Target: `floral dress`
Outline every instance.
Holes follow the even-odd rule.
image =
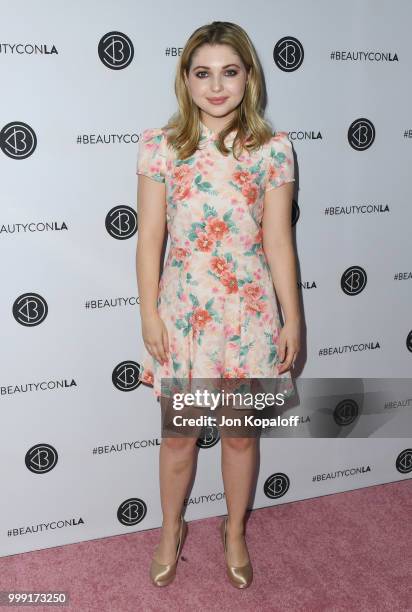
[[[202,133],[198,150],[189,158],[181,161],[167,144],[165,131],[161,128],[144,129],[139,145],[137,160],[137,174],[143,174],[165,184],[166,220],[170,243],[167,257],[160,280],[157,304],[158,312],[168,331],[170,357],[163,366],[145,349],[140,365],[139,381],[153,386],[157,400],[163,394],[162,379],[282,378],[282,386],[291,389],[291,373],[278,374],[278,340],[281,327],[274,288],[269,266],[262,247],[262,222],[265,192],[295,179],[292,147],[286,132],[278,132],[256,152],[243,151],[239,161],[231,153],[226,157],[221,154],[215,144],[218,135],[201,123]],[[235,130],[227,136],[226,145],[231,146],[235,135]]]

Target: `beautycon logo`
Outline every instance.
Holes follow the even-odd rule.
[[[406,340],[406,346],[408,351],[412,352],[412,329],[408,334]]]
[[[218,429],[216,425],[212,425],[203,427],[199,436],[196,443],[197,446],[204,449],[214,447],[220,439],[220,434]]]
[[[48,444],[36,444],[27,451],[25,458],[25,465],[32,473],[41,474],[48,472],[56,466],[58,459],[58,454],[55,448]]]
[[[348,130],[348,139],[349,143],[355,150],[362,151],[368,149],[373,144],[375,137],[375,128],[373,124],[369,119],[364,118],[360,118],[353,121]]]
[[[300,216],[300,210],[298,205],[296,201],[294,200],[292,200],[292,204],[291,223],[292,227],[295,226]]]
[[[122,525],[129,526],[134,526],[141,522],[145,517],[147,513],[147,508],[146,504],[142,499],[138,498],[130,498],[121,503],[117,511],[117,517],[119,521]]]
[[[410,448],[402,451],[398,456],[396,460],[396,468],[400,473],[405,474],[412,472],[412,448]]]
[[[304,57],[304,51],[302,43],[297,38],[290,36],[285,36],[278,41],[275,46],[273,52],[273,58],[276,65],[281,71],[290,72],[297,70],[302,64]]]
[[[283,473],[275,473],[267,478],[267,480],[265,481],[263,489],[266,496],[271,499],[277,499],[285,495],[289,489],[290,481],[287,475]]]
[[[0,133],[0,149],[9,157],[18,160],[25,159],[33,154],[37,145],[37,138],[33,129],[26,123],[19,121],[12,121],[3,127]]]
[[[99,42],[98,47],[98,55],[103,64],[108,68],[114,70],[118,70],[126,68],[132,61],[134,56],[134,50],[133,43],[127,35],[121,32],[113,31],[104,35]]]
[[[122,205],[118,205],[111,209],[106,216],[105,223],[106,230],[110,236],[116,239],[121,240],[129,239],[131,237],[137,232],[137,214],[135,210],[128,206]]]
[[[341,279],[341,289],[345,294],[350,296],[357,295],[363,291],[366,285],[367,279],[366,271],[359,266],[352,266],[343,272]]]
[[[359,413],[359,408],[357,403],[353,399],[347,398],[347,399],[340,401],[335,408],[333,415],[334,420],[337,425],[342,426],[347,426],[353,424],[357,418]]]
[[[135,390],[142,383],[137,379],[140,372],[140,366],[136,361],[127,360],[118,364],[114,369],[112,373],[112,381],[115,388],[121,391],[127,392]]]
[[[46,300],[39,294],[32,292],[28,292],[16,298],[12,308],[13,316],[18,323],[25,326],[32,327],[38,325],[44,321],[48,313],[48,308]]]

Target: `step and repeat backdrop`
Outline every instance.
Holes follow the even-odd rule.
[[[0,232],[2,289],[1,293],[0,556],[158,527],[161,523],[158,471],[161,416],[152,388],[136,382],[143,354],[135,263],[138,224],[136,200],[138,139],[145,128],[162,126],[177,107],[173,89],[176,64],[182,48],[193,29],[214,20],[233,21],[245,28],[255,45],[265,73],[268,103],[265,114],[276,130],[287,131],[294,147],[296,176],[292,221],[298,257],[298,273],[304,323],[302,349],[294,374],[300,379],[330,381],[321,403],[302,402],[285,413],[299,416],[293,435],[281,429],[260,441],[259,474],[251,507],[260,508],[412,477],[411,387],[412,345],[410,224],[412,219],[409,190],[412,147],[410,5],[406,2],[346,1],[247,2],[230,0],[193,6],[185,2],[75,1],[67,5],[50,1],[2,3],[0,58],[2,89],[0,127],[1,211]],[[199,439],[198,473],[185,502],[187,520],[225,514],[226,505],[220,468],[221,443],[212,429]],[[339,385],[347,378],[355,382],[355,397]]]

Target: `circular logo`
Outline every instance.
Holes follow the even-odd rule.
[[[353,400],[348,398],[339,402],[334,410],[333,417],[337,425],[342,426],[346,426],[350,425],[355,421],[358,416],[359,411],[357,403]]]
[[[266,496],[272,499],[278,499],[286,494],[288,490],[290,485],[290,481],[287,475],[283,473],[277,473],[268,477],[265,482],[263,489]]]
[[[214,446],[219,441],[220,437],[219,428],[215,425],[210,425],[202,427],[202,428],[198,438],[195,444],[200,448],[210,448]]]
[[[111,209],[106,216],[105,223],[106,229],[110,236],[116,239],[121,240],[129,239],[131,237],[137,232],[137,213],[130,206],[119,205]]]
[[[37,138],[35,132],[28,124],[17,121],[13,121],[4,126],[0,133],[0,149],[9,157],[17,160],[24,159],[32,155],[36,148],[37,144]]]
[[[25,456],[25,465],[32,473],[41,474],[48,472],[54,468],[58,460],[58,454],[55,448],[48,444],[36,444],[28,450]]]
[[[351,266],[342,274],[341,279],[341,288],[345,294],[350,296],[357,295],[362,292],[366,285],[367,279],[366,271],[359,266]]]
[[[300,214],[300,210],[298,205],[297,202],[294,201],[296,200],[292,200],[292,227],[295,226],[299,218]]]
[[[356,150],[361,151],[368,149],[373,144],[375,137],[375,128],[371,121],[365,118],[361,118],[352,122],[348,130],[348,139],[350,146]]]
[[[142,499],[136,498],[129,498],[122,503],[119,507],[117,511],[117,517],[119,521],[122,525],[129,526],[133,526],[141,522],[145,517],[147,513],[147,507],[145,503]]]
[[[105,66],[113,70],[118,70],[126,68],[133,61],[134,51],[133,43],[130,38],[122,32],[113,31],[104,35],[100,40],[98,46],[98,54],[100,59]]]
[[[112,381],[114,386],[119,390],[125,392],[134,390],[142,383],[138,378],[140,371],[140,367],[138,363],[133,361],[128,360],[120,363],[115,367],[112,373]]]
[[[43,322],[48,313],[48,307],[44,298],[36,293],[31,292],[23,294],[16,299],[13,305],[12,310],[13,316],[17,322],[25,326],[36,326]]]
[[[412,472],[412,449],[406,449],[401,452],[398,456],[396,460],[396,468],[400,473],[405,474]]]
[[[303,47],[300,41],[294,37],[289,36],[285,36],[278,41],[275,46],[273,52],[273,58],[276,65],[281,71],[290,72],[296,70],[301,66],[304,58],[304,52]]]
[[[408,334],[406,340],[406,344],[407,348],[411,353],[412,351],[412,329]]]

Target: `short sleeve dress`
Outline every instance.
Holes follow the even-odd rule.
[[[293,395],[290,370],[278,375],[278,339],[281,326],[274,288],[269,266],[262,247],[262,222],[265,192],[294,180],[294,161],[291,143],[286,132],[278,132],[256,152],[244,151],[238,161],[231,152],[226,158],[216,147],[217,134],[202,123],[199,147],[190,158],[181,161],[166,140],[164,128],[151,128],[144,130],[138,147],[137,172],[165,184],[166,220],[169,237],[168,253],[159,283],[157,309],[168,330],[170,359],[163,366],[144,349],[140,365],[139,381],[153,386],[157,400],[162,393],[162,379],[281,378],[286,396]],[[236,133],[231,131],[225,142],[230,147]]]

